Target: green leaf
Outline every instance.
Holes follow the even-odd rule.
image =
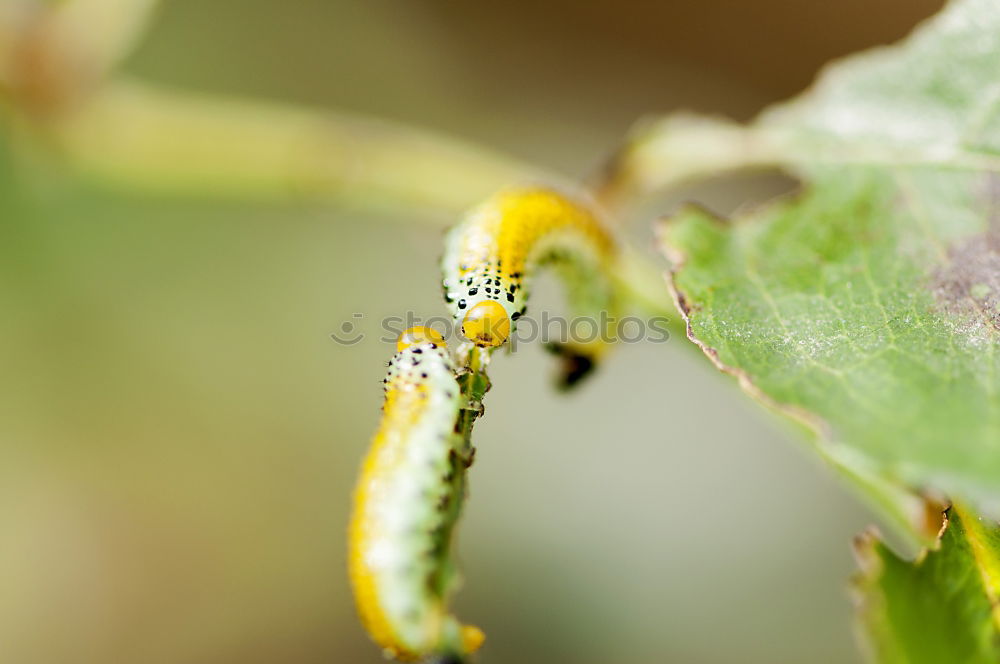
[[[917,534],[937,530],[917,496],[944,493],[1000,515],[1000,176],[1000,5],[984,0],[963,0],[953,3],[901,45],[852,58],[830,67],[815,87],[798,100],[770,112],[746,130],[707,121],[701,131],[730,146],[707,157],[717,168],[728,164],[736,168],[774,164],[798,173],[805,183],[800,193],[726,223],[695,207],[684,209],[662,227],[662,245],[675,264],[668,280],[688,323],[689,335],[721,369],[737,376],[745,389],[766,404],[802,422],[815,433],[818,449],[890,514]],[[656,177],[656,155],[677,142],[677,127],[668,124],[641,139],[623,158],[634,180],[658,184],[690,174],[675,171]]]
[[[958,508],[951,508],[935,550],[925,551],[912,564],[894,555],[872,532],[860,536],[855,543],[856,554],[863,570],[856,581],[860,626],[875,661],[888,664],[993,663],[1000,661],[1000,634],[996,604],[998,572],[1000,568],[1000,530],[995,523],[987,523]]]

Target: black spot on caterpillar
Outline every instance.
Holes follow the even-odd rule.
[[[574,355],[588,358],[592,368],[614,335],[610,326],[617,308],[612,274],[616,257],[614,243],[589,204],[543,187],[516,187],[502,191],[472,211],[447,234],[445,254],[442,259],[443,280],[451,300],[464,296],[451,310],[466,339],[481,347],[494,348],[504,343],[514,331],[514,323],[525,314],[531,278],[547,265],[557,265],[568,286],[569,299],[574,315],[598,319],[603,311],[609,327],[591,340],[580,340],[572,343]],[[590,371],[566,368],[560,382],[565,385],[574,384]]]

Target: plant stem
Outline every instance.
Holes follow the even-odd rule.
[[[56,117],[43,126],[66,158],[85,175],[129,189],[165,194],[227,196],[248,199],[316,199],[406,213],[421,219],[450,218],[507,184],[538,176],[536,170],[516,161],[450,137],[371,118],[200,94],[184,93],[121,79],[108,83],[77,110]]]
[[[472,455],[471,433],[476,419],[482,415],[484,411],[482,402],[486,393],[491,388],[491,383],[485,371],[485,364],[483,356],[483,350],[474,346],[469,352],[467,368],[467,372],[460,376],[459,381],[463,394],[467,400],[467,407],[462,410],[459,417],[458,430],[462,435],[464,440],[464,450]]]
[[[619,213],[654,191],[735,171],[773,168],[780,163],[781,143],[777,136],[757,126],[748,127],[723,118],[681,114],[674,114],[665,118],[638,123],[603,173],[594,181],[592,186],[599,201],[606,207]]]
[[[447,515],[444,528],[438,533],[439,547],[436,552],[442,559],[432,583],[439,596],[446,597],[453,584],[455,572],[451,559],[453,534],[466,500],[468,489],[468,468],[472,465],[474,454],[471,438],[474,423],[483,413],[482,400],[491,383],[483,370],[480,349],[473,347],[469,355],[468,366],[458,378],[461,391],[467,406],[461,409],[455,427],[457,438],[450,459],[450,500],[446,502]],[[445,651],[426,659],[426,664],[463,664],[465,657],[459,653]],[[460,648],[457,644],[442,646],[447,649]]]

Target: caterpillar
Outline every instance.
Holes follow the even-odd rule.
[[[387,655],[407,662],[433,656],[446,660],[477,650],[485,637],[477,627],[463,626],[446,610],[447,599],[458,580],[451,557],[451,537],[465,494],[465,474],[471,458],[459,429],[459,417],[465,403],[443,337],[429,327],[408,328],[399,338],[384,384],[385,395],[381,422],[364,461],[354,495],[354,506],[349,528],[348,567],[357,609],[369,634]]]
[[[615,244],[591,205],[543,186],[523,186],[503,190],[472,211],[448,233],[442,263],[444,296],[463,337],[480,348],[493,349],[503,344],[514,331],[518,319],[526,313],[531,280],[542,266],[554,266],[566,285],[571,312],[578,316],[598,316],[604,311],[604,324],[598,323],[593,339],[579,339],[549,346],[565,359],[560,384],[565,387],[572,386],[588,373],[607,346],[612,312],[616,309],[615,289],[611,277],[616,256]]]

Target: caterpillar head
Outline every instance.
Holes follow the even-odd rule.
[[[444,348],[448,347],[442,335],[431,327],[423,326],[415,326],[403,331],[397,341],[397,351],[399,352],[411,347],[428,343]]]
[[[511,319],[504,307],[499,303],[493,300],[486,299],[471,307],[463,319],[461,330],[464,337],[481,347],[495,347],[504,343],[510,335],[511,327]]]

